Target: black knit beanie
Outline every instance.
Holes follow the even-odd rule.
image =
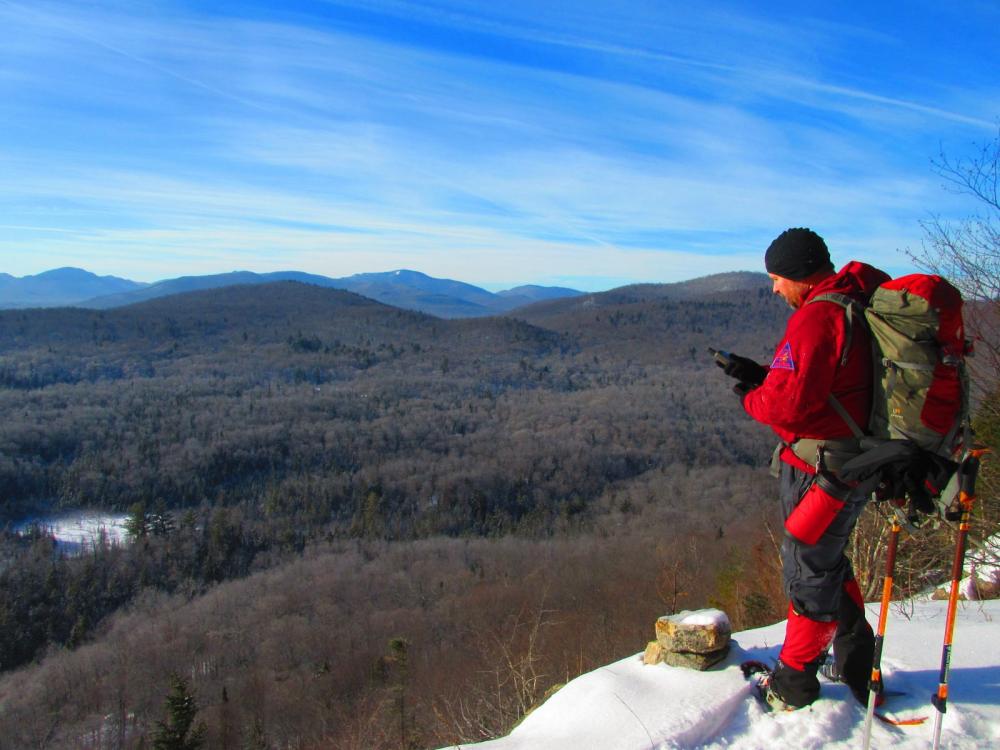
[[[833,270],[827,246],[821,236],[807,228],[790,228],[778,236],[767,249],[765,256],[765,266],[768,273],[793,280],[802,280],[822,270]]]

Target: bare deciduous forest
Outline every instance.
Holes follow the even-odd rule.
[[[62,507],[128,510],[133,541],[125,546],[99,544],[78,556],[62,554],[44,532],[2,535],[0,549],[0,748],[136,748],[151,745],[172,679],[180,678],[199,706],[209,748],[419,748],[479,740],[505,733],[551,689],[578,674],[643,649],[658,615],[710,603],[724,607],[739,629],[780,618],[783,604],[774,543],[774,487],[764,468],[774,444],[770,434],[745,417],[705,347],[731,349],[766,361],[788,313],[757,274],[731,274],[683,285],[634,287],[524,308],[503,319],[443,320],[386,306],[345,292],[289,283],[180,295],[109,311],[35,310],[0,312],[0,494],[5,521]]]

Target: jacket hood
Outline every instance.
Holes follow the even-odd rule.
[[[890,276],[884,272],[870,265],[856,261],[851,261],[842,268],[836,274],[817,285],[806,297],[807,301],[821,294],[836,293],[846,295],[866,304],[877,287],[890,280]]]

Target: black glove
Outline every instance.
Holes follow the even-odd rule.
[[[933,497],[939,494],[957,468],[957,464],[943,457],[927,453],[922,456],[920,461],[916,461],[907,466],[903,482],[915,509],[925,514],[934,514],[937,509],[933,501]]]
[[[732,391],[742,400],[759,384],[749,383],[744,381],[740,381],[733,385]]]
[[[748,358],[733,354],[729,354],[726,363],[717,361],[718,366],[722,368],[725,374],[753,387],[761,385],[768,374],[769,369]]]
[[[893,440],[849,460],[842,468],[839,479],[849,482],[866,480],[876,478],[880,485],[876,492],[878,498],[902,502],[907,496],[916,510],[926,514],[932,514],[937,510],[932,498],[944,487],[957,465],[948,459],[923,451],[917,446],[906,441]]]

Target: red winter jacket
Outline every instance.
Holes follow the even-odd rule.
[[[834,275],[817,285],[806,297],[802,306],[792,314],[763,384],[749,393],[743,400],[744,409],[756,420],[771,427],[787,446],[800,438],[832,439],[852,437],[852,430],[828,402],[831,392],[862,428],[868,421],[872,392],[872,367],[870,337],[863,321],[855,320],[852,328],[850,348],[846,362],[842,367],[841,360],[847,336],[846,310],[840,305],[830,301],[808,302],[816,297],[828,293],[845,294],[866,305],[877,286],[890,279],[888,275],[869,265],[853,261]],[[810,472],[815,471],[786,447],[781,456],[783,461]]]

